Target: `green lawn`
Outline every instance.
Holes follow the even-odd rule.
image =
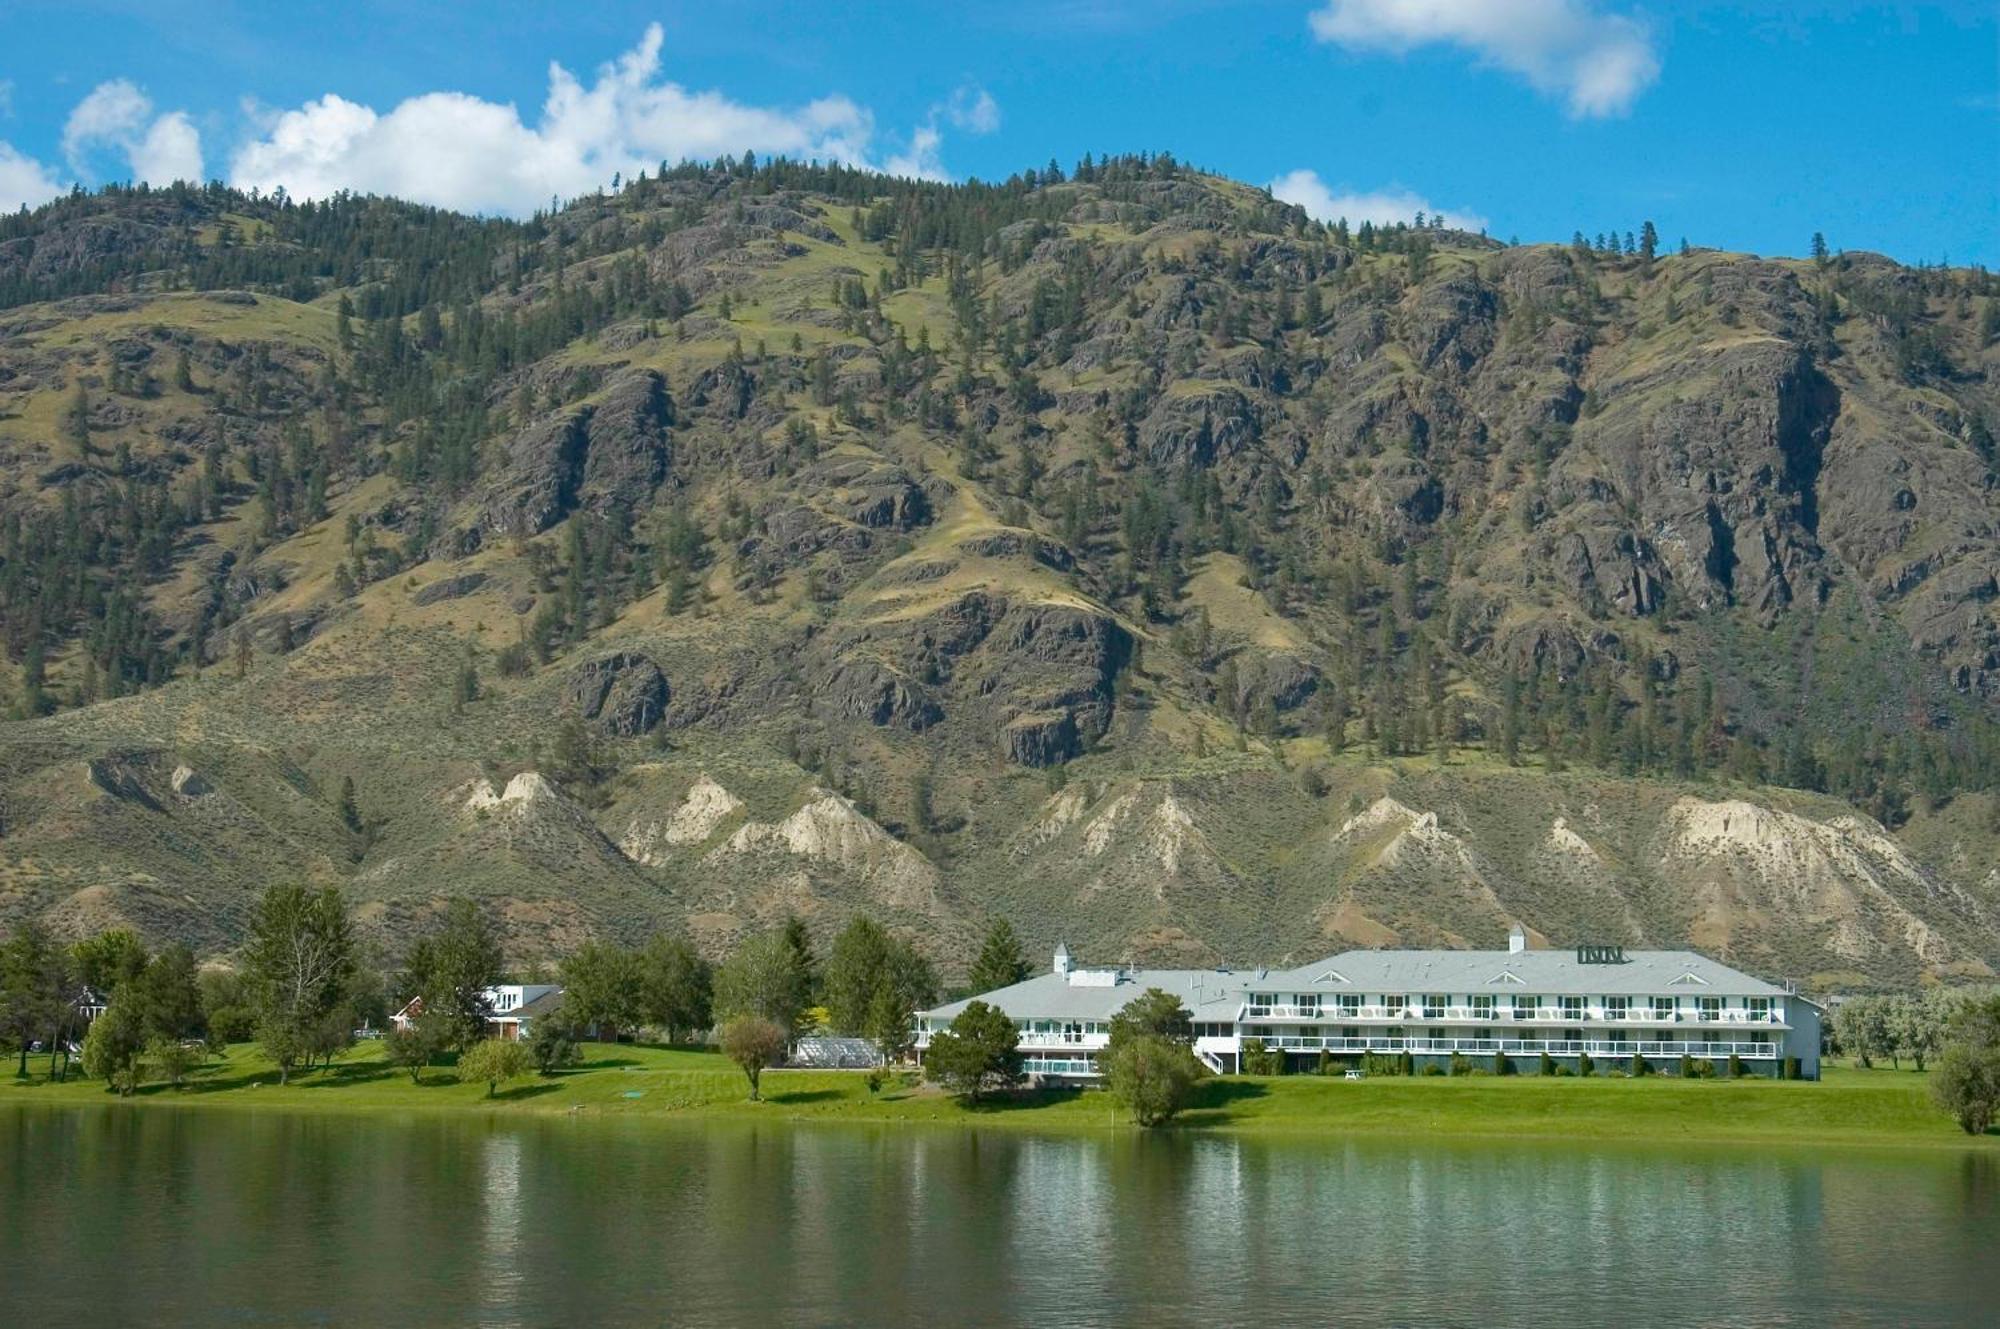
[[[1359,1082],[1312,1076],[1220,1077],[1204,1081],[1180,1128],[1271,1133],[1381,1134],[1942,1147],[2000,1149],[2000,1133],[1971,1141],[1929,1103],[1921,1073],[1830,1067],[1821,1082],[1631,1080],[1522,1077],[1378,1077]],[[764,1076],[765,1103],[750,1103],[743,1077],[716,1052],[643,1046],[588,1045],[584,1066],[549,1078],[529,1077],[488,1099],[483,1085],[458,1085],[448,1067],[431,1068],[420,1086],[382,1061],[380,1044],[365,1044],[346,1053],[334,1066],[278,1086],[274,1069],[249,1044],[233,1047],[181,1089],[150,1084],[131,1100],[136,1105],[335,1111],[458,1110],[502,1114],[579,1112],[606,1115],[957,1123],[1067,1131],[1131,1128],[1105,1094],[1050,1090],[967,1107],[926,1087],[895,1081],[871,1096],[860,1073],[773,1070]],[[99,1082],[47,1083],[38,1057],[27,1082],[0,1071],[0,1104],[94,1104],[112,1101]]]

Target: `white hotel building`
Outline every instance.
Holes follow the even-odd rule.
[[[1196,1054],[1215,1071],[1237,1071],[1245,1045],[1254,1039],[1300,1068],[1315,1066],[1324,1051],[1336,1065],[1360,1065],[1366,1056],[1411,1056],[1414,1069],[1448,1064],[1454,1052],[1489,1070],[1502,1055],[1515,1072],[1534,1073],[1545,1054],[1574,1073],[1587,1055],[1599,1071],[1628,1068],[1635,1054],[1660,1073],[1675,1073],[1683,1057],[1721,1063],[1734,1055],[1749,1073],[1818,1079],[1821,1009],[1806,998],[1690,951],[1626,951],[1617,947],[1531,950],[1517,925],[1507,951],[1355,950],[1292,969],[1155,970],[1077,965],[1065,945],[1057,948],[1052,972],[917,1015],[918,1052],[974,998],[997,1007],[1015,1019],[1028,1073],[1045,1078],[1092,1078],[1114,1014],[1152,987],[1179,997],[1194,1022]]]

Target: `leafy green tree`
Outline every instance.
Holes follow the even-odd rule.
[[[634,1028],[642,1017],[642,979],[637,955],[623,947],[593,941],[585,944],[563,962],[560,975],[563,992],[562,1009],[565,1020],[578,1029],[597,1028],[600,1037],[615,1040],[619,1030]]]
[[[1156,1037],[1191,1048],[1194,1036],[1191,1017],[1179,997],[1157,988],[1149,988],[1118,1011],[1110,1021],[1107,1050],[1116,1050],[1123,1042],[1140,1037]]]
[[[408,1071],[414,1084],[422,1084],[422,1072],[432,1061],[440,1050],[437,1035],[437,1027],[420,1019],[395,1027],[384,1039],[386,1060],[392,1065]]]
[[[75,943],[70,950],[76,978],[107,1000],[114,996],[120,984],[143,970],[149,958],[146,949],[135,934],[126,929],[114,929]]]
[[[750,1015],[771,1021],[790,1033],[797,1030],[810,1001],[811,973],[801,963],[799,951],[784,931],[752,937],[737,948],[715,973],[715,1011],[722,1018]]]
[[[933,1035],[925,1059],[926,1076],[950,1092],[976,1102],[986,1093],[1018,1084],[1023,1072],[1023,1058],[1018,1045],[1018,1031],[1012,1019],[998,1008],[977,1000],[969,1002],[946,1030]]]
[[[714,974],[711,966],[685,938],[655,935],[638,955],[641,1018],[662,1030],[669,1042],[697,1038],[712,1027]]]
[[[193,952],[185,944],[175,943],[162,950],[136,975],[120,988],[113,1004],[125,1005],[140,1019],[148,1040],[180,1042],[201,1038],[205,1028]]]
[[[1888,1034],[1894,1053],[1910,1056],[1918,1071],[1924,1071],[1928,1061],[1937,1050],[1943,1035],[1943,1014],[1939,998],[1934,993],[1900,994],[1889,1001],[1886,1016]]]
[[[773,1020],[753,1014],[741,1014],[727,1019],[720,1030],[720,1043],[725,1056],[742,1070],[748,1081],[751,1101],[760,1101],[760,1081],[763,1070],[781,1059],[785,1054],[788,1036],[786,1028]]]
[[[222,1045],[247,1041],[253,1036],[257,1017],[254,995],[245,976],[236,970],[207,969],[197,976],[203,1023],[212,1044]]]
[[[1833,1021],[1835,1038],[1841,1050],[1863,1069],[1872,1066],[1874,1057],[1886,1053],[1887,1025],[1879,997],[1857,996],[1846,999],[1837,1009]]]
[[[969,976],[969,982],[973,992],[988,992],[1023,981],[1029,976],[1029,967],[1023,955],[1019,940],[1010,922],[1004,918],[998,918],[990,925]]]
[[[463,1083],[487,1083],[486,1097],[493,1097],[501,1084],[520,1078],[526,1074],[529,1062],[528,1050],[517,1040],[486,1039],[475,1043],[461,1054],[456,1069],[457,1078]]]
[[[310,1051],[314,1029],[338,1007],[355,966],[354,945],[344,903],[337,889],[329,887],[315,893],[296,885],[271,887],[262,897],[253,919],[247,959],[258,1008],[257,1037],[266,1055],[279,1067],[281,1084],[288,1082],[290,1070]]]
[[[1127,1037],[1116,1049],[1107,1049],[1102,1060],[1108,1091],[1130,1112],[1136,1124],[1148,1128],[1166,1124],[1185,1107],[1204,1071],[1186,1043],[1151,1033],[1139,1033]]]
[[[2000,991],[1992,991],[1975,998],[1959,998],[1946,1028],[1943,1048],[1929,1077],[1929,1090],[1937,1105],[1952,1116],[1968,1135],[1984,1135],[2000,1116]]]
[[[542,1016],[533,1021],[528,1043],[528,1053],[540,1076],[550,1076],[557,1070],[575,1066],[581,1062],[581,1050],[577,1041],[577,1032],[571,1024],[559,1017]]]
[[[138,1088],[143,1078],[141,1056],[145,1045],[144,1026],[136,1015],[115,1005],[107,1008],[92,1024],[83,1041],[83,1065],[86,1076],[107,1081],[107,1087],[122,1096],[128,1096]]]
[[[856,917],[836,939],[829,956],[825,978],[825,1000],[832,1023],[838,1032],[872,1038],[882,1047],[885,1057],[897,1056],[907,1045],[914,1011],[935,999],[936,979],[930,962],[909,943],[888,933],[871,919]]]
[[[158,1036],[148,1044],[145,1055],[146,1059],[171,1086],[178,1088],[183,1086],[189,1073],[199,1066],[204,1055],[200,1047],[179,1039]]]
[[[451,900],[437,929],[416,943],[409,958],[408,973],[426,1019],[433,1021],[444,1048],[466,1048],[481,1037],[491,1012],[485,991],[499,981],[503,965],[500,943],[488,920],[471,900],[461,897]]]
[[[1929,1076],[1928,1087],[1934,1102],[1954,1119],[1968,1135],[1984,1135],[2000,1114],[2000,1049],[1947,1042]]]

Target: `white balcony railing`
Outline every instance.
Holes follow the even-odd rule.
[[[1662,1025],[1682,1023],[1748,1025],[1788,1028],[1778,1013],[1731,1009],[1717,1012],[1660,1011],[1632,1006],[1621,1013],[1598,1007],[1563,1008],[1551,1005],[1532,1008],[1447,1006],[1340,1006],[1328,1003],[1317,1006],[1275,1004],[1246,1006],[1240,1019],[1364,1023],[1449,1023],[1492,1024],[1496,1023]]]
[[[1748,1059],[1775,1059],[1783,1049],[1778,1043],[1741,1041],[1643,1041],[1510,1039],[1479,1038],[1331,1037],[1304,1035],[1275,1035],[1261,1039],[1266,1048],[1294,1051],[1326,1051],[1336,1053],[1418,1054],[1511,1055],[1591,1056],[1595,1058],[1629,1058],[1636,1051],[1641,1057],[1672,1059],[1685,1056],[1710,1059],[1735,1055]]]

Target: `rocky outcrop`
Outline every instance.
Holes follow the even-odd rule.
[[[1765,620],[1803,594],[1818,598],[1823,577],[1817,538],[1821,455],[1840,402],[1837,392],[1808,356],[1792,346],[1769,341],[1744,343],[1716,353],[1705,365],[1674,362],[1660,371],[1658,408],[1607,412],[1579,434],[1592,440],[1593,453],[1567,455],[1556,464],[1558,481],[1588,490],[1587,481],[1564,470],[1590,466],[1593,455],[1606,458],[1619,493],[1636,497],[1646,529],[1672,579],[1698,606],[1744,604]]]
[[[470,572],[442,578],[418,589],[411,597],[412,603],[418,606],[427,606],[464,597],[477,591],[490,580],[484,572]]]
[[[1248,398],[1235,387],[1217,384],[1164,395],[1140,426],[1139,440],[1146,454],[1155,464],[1206,467],[1232,457],[1255,444],[1259,430],[1258,418]]]
[[[624,738],[650,732],[664,719],[671,694],[667,678],[655,662],[643,654],[626,651],[605,656],[577,665],[570,671],[565,688],[566,700],[583,718],[594,722],[603,732]]]
[[[879,660],[862,658],[841,661],[830,670],[815,695],[815,709],[829,716],[860,720],[876,726],[895,726],[918,733],[943,719],[944,711],[926,689]]]
[[[1127,632],[1106,614],[1076,605],[1014,602],[981,590],[955,597],[924,613],[895,612],[835,627],[814,644],[813,703],[819,714],[920,731],[959,715],[986,728],[1008,760],[1041,768],[1075,758],[1110,722],[1114,679],[1131,649]]]
[[[654,370],[641,370],[619,377],[593,402],[554,413],[526,425],[507,441],[501,473],[489,486],[482,513],[485,529],[500,534],[537,534],[580,507],[636,509],[647,503],[667,475],[672,456],[669,433],[674,414],[664,379]]]
[[[634,513],[649,502],[669,471],[672,455],[668,432],[675,418],[664,377],[651,369],[620,376],[606,389],[589,413],[584,454],[578,481],[578,501],[586,506],[599,509],[620,508]]]

